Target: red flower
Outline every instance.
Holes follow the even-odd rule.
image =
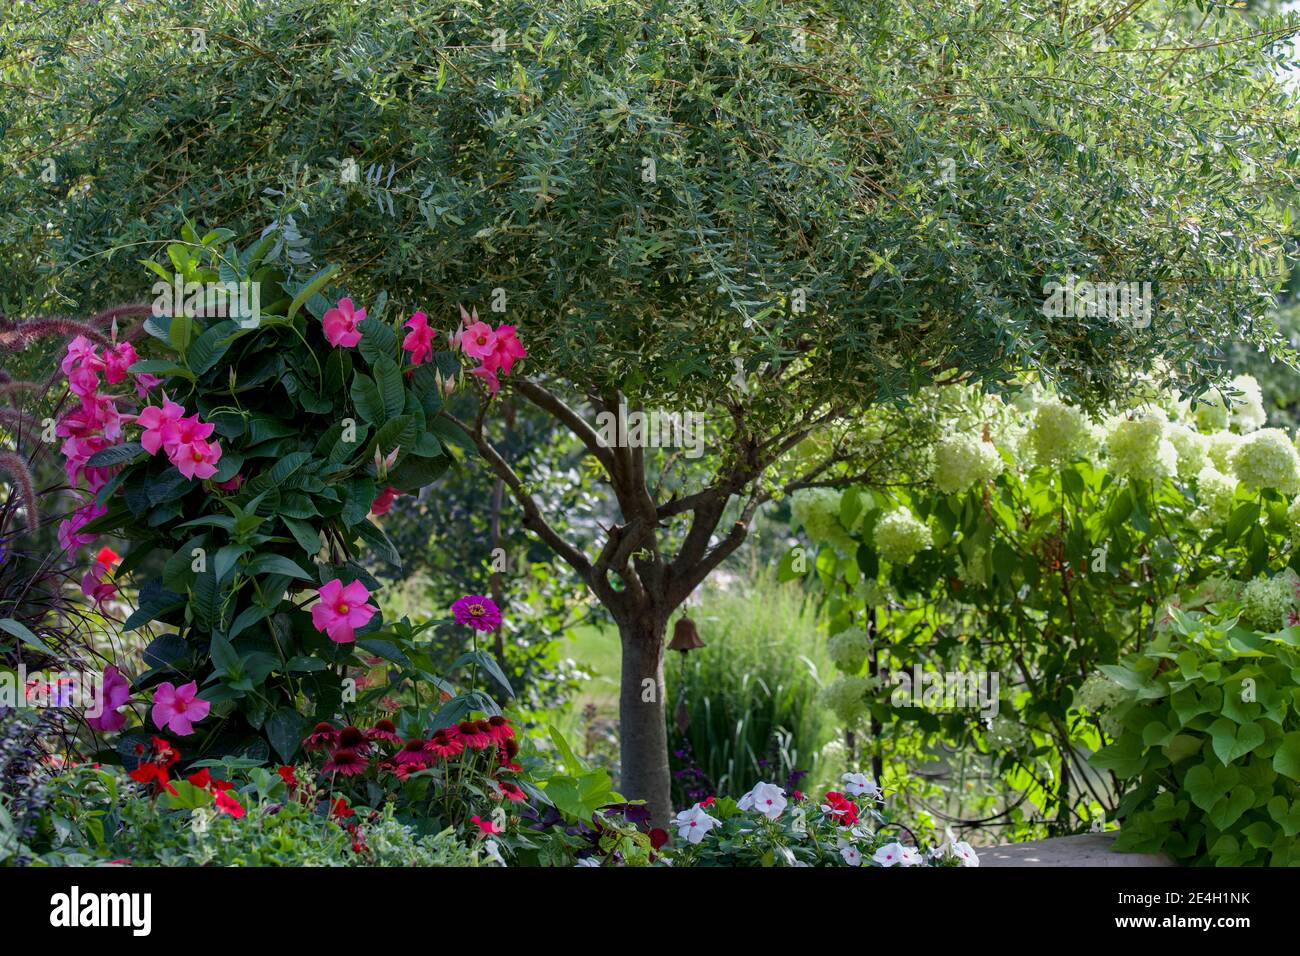
[[[130,778],[140,783],[153,785],[155,793],[165,790],[175,796],[176,790],[169,781],[167,770],[164,766],[154,763],[142,763],[134,770],[129,773]]]
[[[667,831],[661,828],[654,828],[649,831],[649,836],[652,848],[658,850],[669,842],[669,835]]]
[[[518,802],[526,800],[526,794],[524,790],[516,784],[506,781],[497,781],[497,787],[499,788],[501,796],[507,800],[514,802]]]
[[[368,761],[354,750],[346,748],[341,748],[334,751],[322,769],[322,773],[337,773],[347,776],[359,774],[367,769]]]
[[[487,722],[487,731],[493,740],[502,743],[514,737],[514,731],[506,718],[498,715],[490,717]]]
[[[223,790],[219,790],[214,797],[214,803],[219,812],[228,814],[237,819],[244,817],[246,812],[244,807],[235,799]]]
[[[855,803],[845,797],[842,793],[831,791],[825,795],[825,804],[822,809],[828,814],[835,817],[838,824],[842,826],[851,826],[859,822],[858,809]]]
[[[174,748],[170,742],[163,738],[152,736],[152,741],[154,752],[153,760],[168,769],[180,760],[181,756],[180,752]]]
[[[331,809],[331,815],[335,817],[344,818],[355,816],[355,811],[348,807],[345,798],[338,798],[334,803]]]
[[[333,726],[326,722],[321,722],[316,725],[312,732],[303,742],[304,748],[308,750],[317,750],[332,746],[337,740],[338,732]]]
[[[476,815],[471,817],[471,821],[479,827],[482,835],[492,835],[504,832],[503,828],[499,826],[490,820],[484,821]]]
[[[188,782],[194,786],[206,790],[211,786],[212,780],[208,768],[203,768],[187,777]]]
[[[365,732],[368,739],[373,740],[383,740],[395,743],[402,743],[401,739],[397,733],[396,725],[390,720],[386,719],[381,719],[370,729]]]
[[[367,735],[356,726],[348,726],[339,731],[335,744],[338,748],[355,750],[359,754],[365,755],[369,750]]]
[[[716,801],[716,796],[710,795],[704,800],[699,803],[702,808],[706,808],[710,806]]]
[[[406,742],[401,750],[392,757],[393,764],[397,766],[413,767],[417,766],[421,769],[427,766],[429,758],[426,748],[426,742],[418,737]]]
[[[281,778],[290,790],[296,789],[298,785],[295,768],[291,766],[282,766],[277,768],[277,772]]]
[[[445,730],[438,730],[424,745],[426,752],[437,759],[447,759],[458,755],[464,750],[464,745],[460,740],[453,737]]]
[[[468,747],[477,750],[483,750],[492,746],[494,741],[488,732],[486,723],[479,721],[463,721],[456,726],[457,737]]]

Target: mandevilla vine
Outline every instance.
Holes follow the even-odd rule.
[[[330,285],[339,269],[330,265],[303,282],[264,262],[276,239],[272,232],[238,253],[230,230],[215,229],[202,236],[187,224],[182,239],[165,247],[174,276],[155,261],[144,263],[163,280],[169,308],[153,308],[141,327],[101,344],[79,336],[69,346],[62,368],[77,405],[58,421],[70,482],[84,489],[85,501],[60,529],[60,541],[71,551],[110,533],[128,543],[124,557],[102,548],[82,587],[101,602],[125,579],[138,587],[139,603],[124,623],[128,631],[150,626],[158,633],[143,655],[148,669],[129,684],[132,692],[153,694],[152,722],[180,736],[198,735],[187,747],[200,756],[240,752],[291,760],[311,723],[333,717],[347,697],[347,669],[361,651],[415,668],[402,643],[415,632],[403,622],[387,630],[370,596],[379,585],[364,566],[377,561],[400,567],[398,552],[371,516],[385,513],[396,494],[412,494],[436,479],[452,460],[447,446],[469,442],[442,414],[445,396],[461,377],[461,355],[478,360],[472,370],[490,391],[525,353],[513,327],[493,328],[462,311],[463,329],[438,343],[425,311],[412,314],[400,339],[382,293],[364,307]],[[119,729],[123,674],[113,668],[114,708],[97,729]],[[231,290],[258,289],[254,310]],[[118,745],[125,757],[139,741],[128,733]]]

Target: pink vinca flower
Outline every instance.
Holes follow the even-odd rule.
[[[103,696],[100,715],[96,717],[87,717],[87,722],[93,729],[106,733],[119,731],[125,725],[126,717],[119,709],[129,700],[129,682],[116,666],[109,665],[104,668],[102,679],[102,692]]]
[[[170,682],[161,682],[155,690],[151,715],[154,723],[160,730],[169,729],[178,736],[187,736],[193,733],[192,724],[200,721],[208,715],[212,704],[197,697],[197,683],[192,681],[177,688]]]
[[[327,310],[322,319],[324,332],[329,343],[334,346],[340,346],[348,348],[355,347],[360,340],[362,334],[356,326],[366,318],[366,309],[355,310],[353,301],[349,298],[341,298],[335,306]]]
[[[411,352],[411,365],[419,365],[429,360],[432,355],[432,341],[438,332],[429,328],[427,314],[422,311],[418,311],[413,314],[404,327],[411,330],[404,338],[402,342],[402,349]]]
[[[184,418],[185,410],[182,406],[164,397],[162,406],[146,406],[137,417],[137,422],[143,429],[140,439],[142,447],[152,455],[165,446],[167,430],[176,428],[178,423]]]
[[[377,607],[366,603],[370,593],[361,581],[353,581],[345,587],[339,579],[333,579],[318,590],[319,601],[312,609],[312,622],[317,631],[326,633],[331,640],[337,643],[352,643],[355,639],[355,629],[365,625],[379,611]]]

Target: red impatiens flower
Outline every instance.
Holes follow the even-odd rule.
[[[421,768],[427,766],[429,759],[425,740],[418,738],[414,738],[407,741],[399,752],[392,757],[392,761],[395,766],[401,766],[412,767],[417,765]]]
[[[454,737],[446,730],[439,730],[425,743],[425,751],[437,759],[448,759],[458,755],[464,750],[464,744],[458,739]]]
[[[497,715],[490,717],[487,721],[487,731],[494,741],[503,742],[514,737],[514,732],[508,720],[502,716]]]
[[[218,790],[214,796],[214,801],[217,811],[228,814],[237,819],[244,817],[246,812],[244,807],[224,790]]]
[[[471,821],[479,827],[482,835],[491,835],[503,833],[504,829],[490,820],[482,820],[479,816],[475,815],[471,817]]]
[[[364,755],[369,752],[370,746],[366,734],[355,726],[348,726],[339,731],[336,743],[336,748],[354,750],[359,754]]]
[[[346,748],[341,748],[332,752],[328,760],[322,769],[322,773],[337,773],[346,776],[350,776],[362,773],[367,769],[368,761],[354,750]]]
[[[320,722],[316,726],[303,742],[303,747],[308,750],[318,750],[333,746],[336,742],[338,737],[338,730],[326,722]]]
[[[483,750],[493,746],[493,739],[488,732],[486,723],[479,721],[464,721],[456,725],[456,735],[467,747],[477,750]]]
[[[368,739],[373,740],[383,740],[395,743],[401,743],[402,741],[393,722],[387,719],[381,719],[371,728],[365,732]]]
[[[512,802],[519,802],[527,800],[527,796],[524,790],[516,784],[506,781],[497,781],[497,786],[500,792],[501,797]]]

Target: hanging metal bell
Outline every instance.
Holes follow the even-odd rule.
[[[675,622],[673,638],[669,644],[669,649],[679,651],[684,654],[692,650],[705,647],[705,643],[701,639],[694,623],[690,618],[683,615]]]

